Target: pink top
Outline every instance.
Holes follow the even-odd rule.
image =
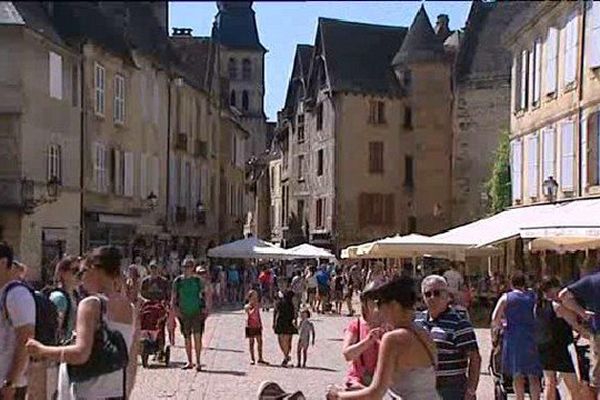
[[[247,325],[248,327],[253,328],[262,328],[262,324],[260,314],[260,307],[258,306],[254,306],[256,307],[251,307],[248,312]]]
[[[379,343],[376,342],[361,354],[361,356],[351,362],[346,379],[347,383],[355,382],[367,386],[369,385],[374,373],[377,363],[379,347]],[[357,339],[355,343],[365,339],[368,335],[370,328],[364,319],[360,318],[360,320],[357,318],[352,321],[347,328],[347,332],[351,332]],[[359,324],[360,326],[360,333],[359,330]]]

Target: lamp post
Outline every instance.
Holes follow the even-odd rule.
[[[556,200],[558,189],[558,185],[557,181],[552,177],[554,176],[550,176],[543,182],[542,187],[544,196],[546,200],[552,203]]]

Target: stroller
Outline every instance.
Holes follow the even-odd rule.
[[[141,306],[139,314],[141,329],[140,341],[141,347],[140,353],[143,367],[148,368],[149,355],[154,355],[158,360],[162,360],[168,368],[170,360],[170,346],[166,345],[165,336],[165,331],[168,315],[168,308],[163,302],[155,301],[150,301],[145,303]]]

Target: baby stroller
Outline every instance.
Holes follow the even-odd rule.
[[[165,328],[168,316],[168,308],[163,302],[155,301],[148,301],[141,306],[139,314],[141,329],[140,342],[141,346],[140,353],[142,361],[142,365],[144,368],[148,367],[149,356],[154,355],[156,359],[163,361],[166,367],[170,361],[170,346],[166,345],[165,336]]]

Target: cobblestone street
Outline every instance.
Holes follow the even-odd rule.
[[[262,312],[263,323],[266,328],[263,334],[265,359],[275,365],[268,366],[250,366],[247,341],[244,337],[245,316],[242,311],[222,311],[209,317],[204,338],[203,372],[184,371],[179,368],[185,361],[182,336],[178,336],[176,346],[172,354],[173,364],[169,370],[157,365],[144,370],[140,366],[135,389],[131,400],[142,400],[170,398],[175,399],[237,399],[252,400],[256,398],[256,392],[261,380],[271,380],[280,383],[284,389],[289,391],[302,390],[309,399],[323,399],[328,384],[343,382],[347,365],[341,355],[343,330],[351,319],[347,317],[313,315],[317,338],[315,346],[309,349],[307,369],[283,368],[279,366],[282,359],[275,336],[271,328],[272,312]],[[481,382],[478,393],[480,400],[493,398],[493,385],[487,370],[490,341],[487,330],[479,329],[477,333],[483,358]],[[295,341],[292,357],[295,366]]]

